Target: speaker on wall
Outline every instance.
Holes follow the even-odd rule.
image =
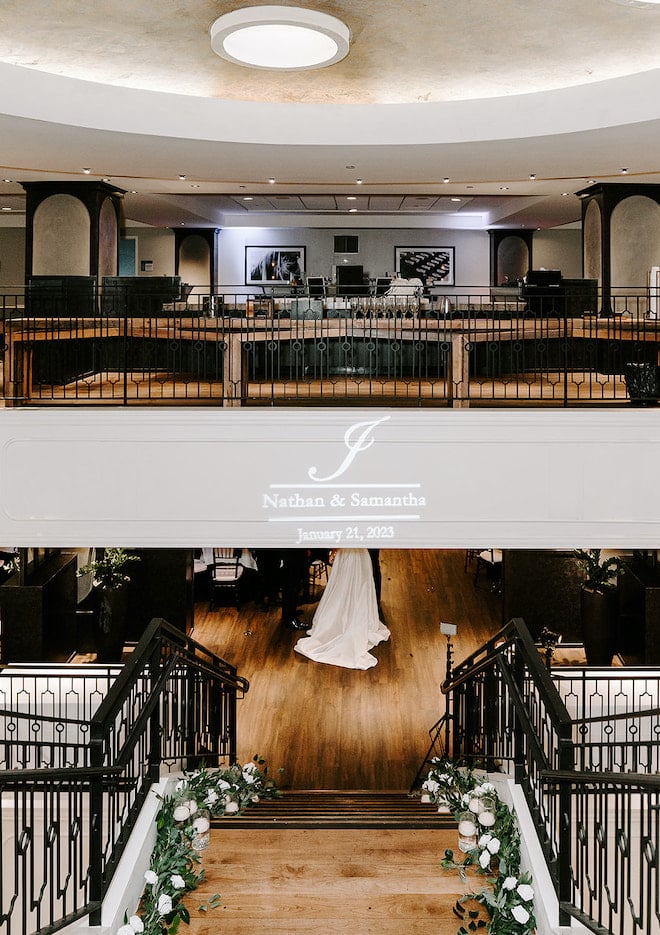
[[[357,254],[359,251],[359,240],[357,235],[334,235],[334,254]]]

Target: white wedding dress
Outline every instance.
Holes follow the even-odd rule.
[[[377,665],[377,659],[368,650],[390,638],[390,631],[379,619],[378,608],[370,556],[366,549],[339,549],[336,554],[327,585],[314,615],[309,635],[299,640],[294,648],[298,652],[317,662],[355,669],[367,669]]]

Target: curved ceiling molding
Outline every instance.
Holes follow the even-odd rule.
[[[439,144],[528,138],[624,126],[658,119],[657,102],[660,92],[660,70],[572,88],[497,98],[437,103],[364,105],[275,104],[266,102],[223,101],[117,87],[48,74],[31,69],[0,63],[0,113],[11,116],[100,130],[215,142],[334,146]]]

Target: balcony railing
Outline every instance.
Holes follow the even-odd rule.
[[[492,295],[487,287],[441,296],[374,296],[321,298],[250,293],[226,287],[221,295],[193,293],[183,302],[137,304],[119,291],[87,293],[83,300],[40,292],[37,299],[24,290],[0,296],[0,399],[11,405],[125,405],[184,404],[220,406],[271,405],[341,405],[358,402],[368,405],[453,406],[516,405],[585,406],[657,401],[660,325],[645,289],[609,296],[605,315],[598,295],[580,312],[566,297]]]
[[[522,620],[514,620],[454,670],[443,687],[449,701],[447,715],[436,726],[439,738],[442,727],[452,755],[492,770],[509,768],[525,794],[558,896],[561,924],[567,925],[572,915],[594,932],[616,935],[656,935],[660,921],[660,869],[657,856],[660,845],[660,780],[657,776],[660,670],[547,670]]]
[[[36,672],[6,667],[0,678],[2,701],[0,728],[4,761],[0,776],[0,832],[3,850],[0,866],[0,935],[47,935],[88,914],[92,925],[99,925],[102,901],[150,788],[163,771],[236,761],[236,701],[249,687],[230,665],[162,621],[154,620],[123,668],[65,667],[57,673],[45,666]]]

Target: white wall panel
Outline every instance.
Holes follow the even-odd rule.
[[[660,412],[638,410],[514,411],[370,409],[296,410],[77,410],[0,410],[0,541],[7,545],[55,545],[198,546],[223,543],[256,546],[326,545],[400,547],[502,546],[509,547],[658,547],[660,543]]]

